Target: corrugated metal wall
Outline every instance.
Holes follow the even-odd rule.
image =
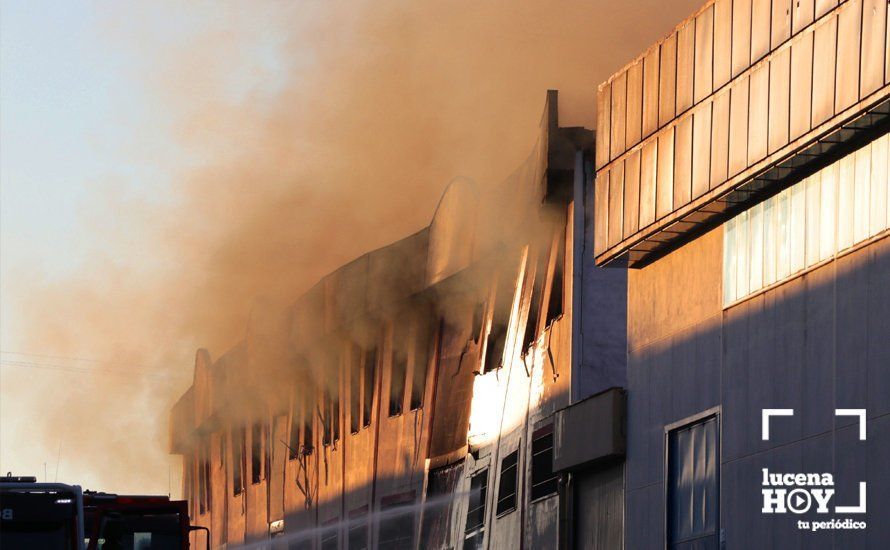
[[[886,0],[848,0],[839,3],[810,0],[714,0],[599,88],[596,159],[597,264],[612,259],[647,233],[667,227],[678,218],[677,211],[698,208],[743,180],[754,168],[787,153],[856,111],[857,104],[888,96],[890,80]]]

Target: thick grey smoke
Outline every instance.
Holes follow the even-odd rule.
[[[2,465],[40,474],[44,460],[53,469],[60,441],[63,447],[60,480],[111,491],[167,492],[167,411],[190,382],[195,348],[207,347],[214,359],[242,338],[257,296],[281,305],[292,301],[326,273],[362,253],[407,235],[428,223],[444,186],[456,175],[468,175],[485,188],[501,180],[525,159],[535,140],[546,90],[559,88],[562,124],[594,127],[595,86],[692,12],[699,2],[573,0],[554,2],[495,2],[321,1],[144,6],[138,9],[110,3],[100,10],[109,48],[125,49],[141,62],[131,76],[140,81],[166,124],[164,137],[186,161],[158,168],[174,183],[158,187],[159,200],[133,202],[121,199],[111,183],[105,199],[83,214],[106,252],[85,260],[83,272],[67,281],[47,283],[30,273],[9,285],[16,339],[14,349],[50,355],[99,359],[107,372],[36,377],[26,368],[3,368]],[[169,45],[166,28],[194,24],[200,31]],[[131,155],[144,163],[152,147],[141,148],[143,128],[134,127]],[[173,464],[173,489],[178,492],[178,466]]]

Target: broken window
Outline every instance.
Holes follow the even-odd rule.
[[[292,399],[291,426],[289,437],[288,450],[288,455],[290,460],[296,459],[299,453],[301,418],[303,398],[296,391]]]
[[[417,335],[415,342],[414,359],[415,357],[410,402],[410,408],[414,410],[422,407],[426,388],[427,375],[429,367],[430,355],[430,348],[434,343],[434,338],[432,338],[432,327],[427,326],[431,323],[420,322],[417,328]]]
[[[477,529],[481,531],[484,527],[485,519],[485,511],[488,475],[488,468],[479,471],[470,477],[470,487],[465,532],[468,534],[474,533]],[[467,537],[468,541],[472,537]]]
[[[251,433],[251,465],[252,483],[256,484],[261,481],[262,473],[262,424],[259,422],[253,422]]]
[[[304,396],[301,400],[302,406],[303,432],[302,449],[303,453],[308,454],[312,452],[314,443],[313,424],[313,417],[315,413],[316,403],[316,396],[314,392],[309,392],[308,396]]]
[[[200,493],[199,497],[201,514],[210,510],[210,497],[211,493],[210,484],[211,473],[210,456],[210,436],[205,436],[201,442],[199,450],[199,489]]]
[[[406,336],[407,330],[402,326],[395,331],[393,341],[393,347],[392,366],[390,384],[390,393],[389,416],[401,415],[404,399],[408,360],[406,347],[407,340]]]
[[[553,472],[553,439],[552,426],[548,426],[535,432],[532,442],[532,475],[531,500],[542,498],[556,492],[558,487],[558,475]]]
[[[197,491],[198,495],[199,513],[204,514],[206,510],[206,481],[204,469],[204,457],[205,451],[202,444],[199,444],[197,452],[198,484]]]
[[[271,426],[269,421],[265,421],[263,424],[263,439],[264,445],[263,450],[264,454],[263,475],[263,479],[269,479],[271,470],[271,454],[273,442],[271,441],[270,434]]]
[[[556,246],[556,255],[550,294],[548,303],[546,324],[549,326],[553,321],[563,314],[564,310],[564,281],[565,247],[566,242],[565,233],[565,225],[562,230],[558,232]]]
[[[374,385],[376,380],[377,360],[377,350],[375,346],[365,351],[364,355],[363,374],[364,385],[363,408],[363,426],[368,427],[371,423],[371,416],[374,393]]]
[[[474,342],[478,344],[480,340],[485,310],[485,304],[483,300],[475,304],[473,311],[471,334]]]
[[[360,362],[361,358],[361,350],[357,345],[353,345],[351,351],[349,369],[350,391],[350,429],[352,433],[358,433],[361,425],[361,419],[362,375]]]
[[[332,440],[331,404],[331,397],[329,389],[325,389],[323,394],[322,411],[323,434],[322,443],[326,446],[331,444]]]
[[[340,400],[339,387],[333,392],[332,405],[333,438],[335,442],[340,440],[341,421],[340,412]]]
[[[507,273],[508,269],[500,274],[496,286],[496,293],[492,316],[491,327],[489,332],[487,349],[485,353],[485,360],[483,372],[489,372],[502,367],[504,349],[515,290],[512,278]]]
[[[246,427],[242,425],[233,430],[232,435],[233,439],[232,446],[233,458],[232,462],[233,468],[233,494],[237,497],[244,489],[243,471],[245,464],[246,456]]]
[[[518,450],[511,453],[502,459],[501,464],[498,491],[498,498],[496,508],[496,514],[499,515],[515,510],[516,506],[517,482],[518,460]]]
[[[534,277],[532,292],[530,298],[528,313],[521,351],[525,353],[532,344],[537,339],[539,318],[542,304],[542,298],[547,269],[547,255],[542,252],[539,254],[534,274],[530,272],[531,264],[531,256],[528,262],[529,276]]]

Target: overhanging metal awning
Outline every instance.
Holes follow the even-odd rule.
[[[601,254],[602,258],[612,257],[600,264],[611,267],[642,267],[753,205],[777,193],[890,130],[890,99],[885,95],[871,105],[858,105],[851,109],[855,113],[834,125],[823,129],[817,138],[807,136],[790,152],[751,167],[740,176],[741,182],[728,190],[718,188],[691,203],[673,223],[644,235],[633,243],[622,242]]]

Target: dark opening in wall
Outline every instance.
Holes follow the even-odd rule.
[[[263,422],[263,431],[262,429],[263,437],[263,452],[264,456],[263,471],[262,479],[269,479],[271,470],[271,453],[273,444],[270,437],[271,426],[268,420]]]
[[[301,450],[305,454],[309,454],[313,451],[314,443],[313,421],[315,413],[317,400],[316,395],[314,391],[310,391],[303,395],[300,401],[302,405],[303,437]]]
[[[256,484],[260,482],[262,475],[262,424],[259,422],[253,422],[251,433],[251,467],[252,483]]]
[[[536,339],[538,332],[538,327],[542,303],[542,298],[547,271],[547,255],[544,250],[540,250],[538,256],[534,273],[531,272],[532,258],[529,257],[527,273],[534,278],[532,292],[530,298],[528,313],[521,350],[524,355]]]
[[[351,433],[358,433],[362,423],[361,415],[362,381],[361,354],[361,350],[357,345],[353,345],[351,349],[349,365],[350,411],[350,429]]]
[[[390,384],[390,392],[389,415],[395,416],[401,413],[403,406],[408,362],[407,351],[407,339],[408,331],[406,326],[400,326],[394,331],[393,344],[392,366]]]
[[[550,325],[553,321],[563,314],[564,310],[564,285],[565,263],[565,246],[566,242],[565,225],[562,230],[558,232],[556,245],[556,255],[552,281],[547,310],[547,314],[546,325]]]
[[[504,349],[515,292],[515,274],[509,267],[502,270],[498,278],[496,285],[495,301],[493,305],[491,328],[489,333],[483,372],[489,372],[502,367]]]
[[[289,459],[293,460],[298,456],[300,443],[300,432],[302,419],[303,397],[299,392],[295,392],[292,399],[291,416],[291,427],[289,435],[288,450]]]
[[[485,301],[479,301],[474,307],[473,312],[471,334],[474,342],[478,344],[480,340],[484,318],[485,308]]]
[[[496,509],[496,514],[499,515],[515,510],[516,506],[517,484],[518,460],[518,450],[511,453],[502,459],[501,464],[498,491],[498,497]]]
[[[232,430],[233,474],[233,494],[237,496],[243,491],[244,487],[243,470],[245,466],[246,456],[246,427],[242,425]]]
[[[413,411],[423,406],[424,397],[431,353],[431,347],[438,342],[438,335],[441,330],[441,321],[434,321],[421,320],[417,326],[417,336],[415,340],[414,363],[410,401],[410,407]]]
[[[323,393],[322,408],[322,418],[323,430],[322,443],[326,446],[331,444],[332,440],[331,402],[330,391],[326,388]]]
[[[363,362],[363,369],[364,391],[362,412],[363,420],[363,426],[367,427],[371,425],[371,419],[374,396],[374,390],[376,382],[377,364],[377,348],[373,347],[365,351]]]
[[[201,515],[209,510],[209,497],[210,493],[209,480],[210,473],[209,452],[209,437],[203,437],[199,446],[198,468],[199,468],[199,508]]]
[[[532,447],[532,484],[530,498],[534,500],[547,496],[556,492],[558,487],[558,475],[553,472],[553,440],[552,425],[538,430],[533,434]]]
[[[341,429],[341,419],[340,400],[339,387],[333,393],[332,404],[333,441],[340,441]]]

